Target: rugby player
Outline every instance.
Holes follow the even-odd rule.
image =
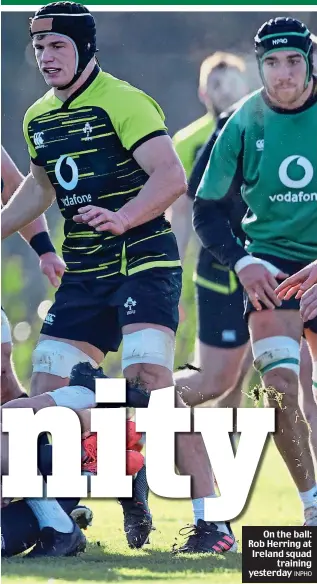
[[[303,332],[303,324],[299,312],[299,301],[293,298],[286,302],[279,300],[275,291],[278,279],[282,279],[310,263],[317,256],[317,237],[314,192],[317,187],[316,179],[317,91],[312,62],[312,44],[309,29],[299,20],[284,17],[269,20],[259,30],[255,38],[255,50],[264,87],[251,95],[229,120],[214,146],[194,203],[194,227],[203,245],[223,264],[235,271],[246,292],[245,312],[250,332],[255,367],[260,373],[265,388],[273,388],[282,394],[282,407],[277,410],[277,429],[274,439],[296,485],[304,508],[305,524],[317,525],[316,483],[306,424],[298,424],[298,387],[300,343]],[[236,239],[229,224],[228,203],[241,193],[249,209],[242,222],[247,242],[244,248]],[[317,357],[317,318],[304,322],[304,331],[314,362]],[[275,407],[277,398],[273,391],[266,394],[266,404]]]
[[[39,265],[42,273],[46,275],[53,286],[57,287],[59,284],[59,279],[63,274],[65,267],[63,260],[57,255],[49,235],[45,216],[42,215],[29,225],[27,225],[20,230],[20,235],[25,239],[38,255],[40,259]],[[1,404],[24,395],[26,395],[17,378],[12,361],[12,342],[10,326],[8,319],[3,309],[1,307]],[[22,182],[24,178],[11,158],[3,147],[1,147],[1,196],[2,204],[7,204],[9,200]]]
[[[27,500],[21,499],[22,500],[13,501],[6,504],[2,500],[1,519],[1,557],[10,557],[21,553],[36,545],[41,533],[40,525],[41,520],[29,505]],[[85,529],[91,523],[92,517],[92,512],[87,508],[78,506],[79,499],[66,499],[61,498],[56,501],[71,522],[71,515],[77,510],[81,509],[80,521],[83,521],[84,516],[82,512],[87,510],[87,520],[85,524]],[[49,443],[39,450],[39,469],[45,480],[52,472],[52,447]],[[74,555],[85,549],[86,543],[85,537],[76,528],[76,532],[79,534],[78,541],[78,545],[72,549],[68,550],[69,555]],[[50,526],[45,526],[45,548],[51,537],[53,528]],[[1,441],[1,445],[4,449],[2,461],[5,463],[6,453],[6,443],[2,444],[4,439],[2,434]],[[59,545],[54,550],[54,555],[59,555]],[[41,552],[37,545],[34,549]],[[33,557],[30,553],[27,557]],[[6,469],[3,466],[1,470]]]
[[[75,502],[71,509],[61,504],[61,500],[42,498],[27,498],[16,507],[17,501],[9,502],[10,510],[1,513],[2,517],[2,546],[6,551],[5,555],[15,555],[31,546],[36,544],[29,557],[56,556],[65,556],[74,555],[85,549],[86,540],[76,522],[69,514],[77,505],[78,501]],[[47,470],[52,458],[50,444],[40,445],[39,468],[43,475],[50,474]],[[2,432],[2,424],[0,424],[1,438],[1,476],[8,473],[8,435]],[[29,407],[22,402],[28,402],[28,398],[21,398],[8,403],[1,407],[10,407],[10,403],[15,407]],[[2,505],[6,505],[6,501],[2,500]],[[15,521],[14,525],[11,524],[11,519]]]
[[[200,359],[197,354],[195,360],[201,371],[190,370],[176,374],[177,383],[183,388],[182,396],[186,404],[193,406],[205,403],[208,398],[216,396],[220,389],[225,391],[215,403],[216,407],[239,407],[241,400],[241,387],[252,358],[252,352],[248,349],[244,354],[236,380],[232,386],[232,375],[229,358],[233,351],[223,351],[224,356],[221,361],[218,348],[213,362],[211,360],[212,354],[208,353],[209,358],[204,360],[203,357],[210,349],[201,342]],[[219,324],[219,312],[222,306],[221,323],[224,330],[231,329],[234,323],[236,331],[245,331],[248,336],[248,328],[243,316],[243,298],[242,287],[234,272],[230,272],[232,278],[236,281],[240,291],[230,295],[230,302],[226,302],[227,297],[214,290],[211,292],[205,287],[200,288],[196,279],[199,310],[198,317],[200,328],[205,338],[211,338],[218,334]],[[300,405],[310,428],[310,442],[317,462],[317,410],[313,394],[311,390],[312,362],[306,341],[302,338],[300,358]],[[216,129],[199,152],[188,182],[188,192],[180,199],[194,199],[213,147],[220,132],[230,117],[246,98],[234,104],[218,117]],[[238,238],[243,242],[245,238],[245,234],[241,228],[241,222],[247,210],[247,206],[241,197],[236,197],[234,201],[230,201],[228,207],[231,228]],[[186,233],[186,213],[191,212],[192,206],[186,209],[184,205],[184,214],[180,208],[177,213],[172,215],[172,227],[179,242],[178,234],[183,223],[183,235],[180,242],[187,242]],[[211,273],[215,272],[213,259],[210,251],[202,248],[200,252],[200,258],[197,269],[198,274],[202,268],[209,266]],[[220,364],[220,375],[216,378],[212,378],[210,370],[216,371]],[[225,270],[229,273],[229,268],[218,264],[218,268]],[[175,214],[176,230],[173,224]],[[239,366],[236,362],[235,367],[239,370]],[[229,382],[224,381],[230,376]],[[199,302],[200,298],[206,302]],[[223,271],[219,273],[224,277]],[[178,200],[173,206],[178,205]],[[204,279],[205,286],[208,282]],[[211,281],[210,286],[215,285]]]
[[[173,138],[173,142],[177,153],[181,160],[187,176],[189,178],[196,158],[199,151],[214,130],[216,125],[216,120],[220,114],[224,111],[235,101],[237,101],[247,93],[247,88],[245,78],[245,63],[241,58],[235,55],[219,51],[204,60],[201,65],[199,79],[198,96],[201,102],[205,107],[207,112],[204,116],[196,120],[176,133]]]
[[[1,509],[1,557],[11,557],[24,552],[35,545],[40,535],[40,529],[38,520],[30,507],[25,500],[11,502]],[[60,504],[65,513],[70,516],[75,509],[78,503],[78,499],[58,499],[58,504]],[[85,550],[86,542],[85,537],[81,533],[81,545],[71,552],[71,556]],[[50,534],[50,528],[46,528],[46,542]],[[28,557],[32,557],[30,553]]]
[[[300,314],[304,320],[311,320],[316,317],[317,299],[317,290],[315,285],[317,282],[317,270],[316,261],[310,264],[292,276],[284,280],[276,289],[276,293],[281,300],[290,298],[296,292],[298,300],[300,297]],[[313,377],[313,393],[306,391],[302,391],[302,407],[306,418],[310,426],[310,439],[315,455],[315,460],[317,460],[317,420],[316,409],[317,401],[316,397],[317,379],[316,365],[314,363]],[[301,353],[301,383],[302,387],[308,387],[310,380],[309,375],[311,371],[311,364],[305,368],[302,364],[302,359],[303,355]],[[317,75],[317,36],[311,33],[311,37],[313,44],[313,58],[314,74]]]
[[[238,407],[241,400],[241,384],[252,362],[249,347],[246,351],[249,336],[247,326],[242,315],[242,288],[234,273],[218,263],[212,255],[202,247],[199,253],[198,265],[194,277],[196,287],[197,309],[197,324],[198,328],[195,349],[194,363],[201,371],[190,368],[181,370],[174,375],[175,382],[184,388],[182,396],[185,402],[192,406],[196,406],[214,398],[218,398],[217,405],[221,407],[229,406]],[[188,174],[189,186],[187,193],[181,196],[171,207],[171,224],[177,240],[180,256],[184,262],[192,227],[192,210],[195,193],[208,160],[211,149],[221,129],[234,109],[233,104],[247,94],[246,68],[243,59],[232,54],[217,52],[202,63],[200,76],[199,95],[209,112],[213,112],[213,119],[210,114],[176,134],[173,140],[178,154]],[[240,222],[246,209],[244,202],[240,201],[231,211],[235,224]],[[215,126],[214,132],[210,133],[211,120]],[[202,120],[208,120],[210,124],[202,124]],[[202,128],[210,132],[202,132]]]
[[[81,543],[81,536],[76,529],[77,542],[73,536],[69,543],[59,532],[56,519],[60,519],[60,511],[59,506],[65,511],[64,501],[68,510],[67,500],[44,500],[44,507],[41,499],[26,499],[23,506],[16,507],[6,515],[9,523],[12,517],[20,517],[18,534],[12,534],[12,526],[8,525],[6,529],[8,535],[6,548],[8,555],[20,553],[22,549],[26,549],[25,542],[30,541],[35,544],[34,533],[38,533],[40,524],[45,531],[44,538],[40,540],[38,545],[32,552],[32,558],[43,555],[71,555],[80,551]],[[91,423],[90,410],[78,410],[77,414],[81,422],[82,434],[82,471],[91,474],[97,474],[97,441],[95,433],[91,434]],[[135,430],[135,424],[130,418],[127,422],[127,474],[133,475],[141,473],[141,480],[143,480],[144,458],[140,451],[142,447],[142,435]],[[88,395],[91,391],[91,401],[95,401],[95,378],[106,378],[101,368],[95,369],[88,363],[81,363],[73,367],[70,376],[71,390],[75,392],[84,388]],[[43,394],[37,396],[15,399],[6,403],[1,409],[14,408],[32,408],[35,413],[44,407],[56,406],[54,399],[54,392],[50,392],[50,396]],[[80,528],[85,528],[91,524],[93,514],[90,509],[76,502],[72,507],[70,516]],[[127,406],[132,408],[137,407],[147,407],[149,399],[149,394],[143,390],[127,386]],[[51,444],[41,444],[39,450],[39,469],[44,477],[51,473]],[[6,474],[8,467],[8,437],[2,434],[1,441],[1,474]],[[124,509],[129,505],[129,500],[120,500]],[[107,407],[120,407],[121,403],[113,403]],[[51,546],[53,535],[57,541]],[[23,514],[26,505],[29,509]],[[9,554],[8,549],[16,551]],[[50,537],[45,537],[48,532]],[[32,515],[33,520],[29,522]]]
[[[2,510],[2,534],[1,547],[3,556],[8,557],[18,554],[37,544],[28,557],[38,557],[42,555],[60,555],[59,546],[51,547],[50,543],[55,534],[52,527],[46,526],[45,531],[45,537],[41,536],[40,523],[26,499],[9,503]],[[82,445],[82,471],[86,474],[95,474],[97,470],[97,460],[94,456],[96,449],[96,434],[90,434],[90,422],[88,427],[86,423],[87,418],[79,416],[82,423],[83,436]],[[144,463],[144,457],[139,451],[138,441],[140,440],[141,435],[135,431],[135,423],[130,420],[127,423],[127,474],[134,474],[140,471]],[[91,523],[93,515],[90,509],[82,505],[78,505],[79,499],[56,499],[58,503],[67,515],[75,521],[79,527],[86,529]],[[49,444],[39,449],[39,469],[45,480],[52,472],[52,446]],[[39,396],[25,400],[15,400],[6,407],[28,407],[30,403],[34,411],[38,411],[37,404]],[[81,534],[77,546],[64,555],[73,555],[85,549],[85,539]],[[2,470],[6,470],[6,442],[2,443],[4,447],[4,455],[2,461]],[[85,436],[89,429],[89,436]]]
[[[58,287],[60,277],[64,274],[65,262],[57,255],[49,236],[46,220],[43,213],[41,216],[28,225],[20,229],[20,234],[36,252],[40,259],[39,265],[42,273],[46,275],[53,286]],[[29,397],[16,376],[12,361],[12,341],[9,321],[3,309],[1,309],[1,401],[2,405],[13,400]],[[50,528],[73,530],[73,524],[56,501],[45,503],[43,507],[41,502],[35,500],[30,503],[33,507],[40,505],[40,511],[35,509],[36,516],[28,503],[24,501],[24,505],[28,510],[25,517],[21,517],[18,531],[13,532],[12,527],[7,529],[9,543],[6,549],[16,549],[16,533],[22,534],[29,530],[28,516],[39,517],[40,524],[44,527],[52,526]],[[23,181],[23,176],[5,149],[1,146],[1,197],[3,205],[7,203]],[[1,520],[5,521],[4,517],[8,517],[7,527],[10,523],[10,519],[18,513],[20,516],[20,506],[12,511],[5,511]],[[78,507],[74,512],[79,521],[83,521],[86,510]],[[63,553],[68,551],[68,547],[63,541]],[[75,539],[80,539],[79,531],[75,530]],[[57,545],[56,549],[59,554],[61,549]],[[33,532],[33,525],[31,521],[31,536]],[[74,540],[73,535],[68,540]],[[24,542],[23,538],[18,541]]]
[[[31,171],[18,193],[2,214],[2,236],[6,237],[34,219],[56,200],[65,220],[65,238],[63,249],[66,269],[54,303],[45,320],[40,339],[33,356],[34,366],[30,395],[57,390],[66,384],[74,364],[83,361],[98,366],[108,351],[117,351],[123,336],[122,370],[130,384],[143,385],[149,391],[173,385],[173,365],[175,334],[178,323],[178,305],[181,288],[181,267],[176,240],[163,213],[186,189],[185,174],[167,133],[162,110],[155,101],[129,84],[101,71],[95,59],[96,45],[95,21],[89,11],[79,3],[61,2],[47,5],[39,9],[31,21],[30,30],[38,66],[51,90],[26,111],[24,132],[31,159]],[[224,540],[224,549],[229,550],[237,545],[226,523],[208,523],[204,521],[204,497],[214,496],[214,482],[207,453],[201,435],[181,434],[176,447],[179,472],[193,476],[193,512],[199,508],[200,528],[196,538],[196,551],[214,551],[213,546]],[[73,394],[70,388],[54,395],[60,405],[81,409],[92,407],[86,392]],[[132,529],[140,529],[144,523],[143,513],[136,519],[137,503],[131,518]],[[180,397],[176,395],[177,406],[185,407]],[[146,530],[151,531],[151,521],[147,518]]]

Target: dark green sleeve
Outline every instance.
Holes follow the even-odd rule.
[[[233,116],[227,123],[219,135],[212,150],[209,161],[200,184],[194,203],[193,214],[193,222],[194,228],[203,246],[210,251],[219,262],[233,269],[237,261],[248,254],[234,235],[232,227],[233,222],[240,224],[242,216],[239,209],[239,217],[232,217],[232,210],[237,208],[237,203],[243,203],[241,199],[241,186],[243,182],[242,164],[243,160],[244,134],[240,129],[238,120]]]

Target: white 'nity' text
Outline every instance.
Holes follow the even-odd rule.
[[[275,431],[275,410],[271,408],[241,408],[237,410],[237,431],[241,433],[236,455],[233,451],[229,433],[233,431],[233,408],[192,408],[175,408],[175,387],[169,387],[152,392],[147,408],[135,410],[136,430],[146,434],[146,466],[148,483],[152,492],[160,496],[170,498],[191,498],[191,477],[177,474],[175,470],[175,434],[191,432],[192,416],[194,421],[193,430],[201,433],[218,486],[221,496],[206,499],[205,514],[214,521],[234,519],[243,511],[268,434]],[[87,498],[88,484],[87,476],[81,476],[81,424],[75,412],[66,407],[49,407],[34,413],[31,408],[4,409],[2,413],[2,431],[9,434],[9,474],[2,477],[2,496],[10,498],[43,497],[43,477],[37,473],[37,441],[39,433],[48,432],[52,437],[53,474],[47,477],[47,497],[74,497]],[[105,408],[91,409],[91,431],[97,433],[98,462],[96,475],[90,477],[90,496],[94,498],[132,497],[132,476],[126,476],[126,408]],[[125,379],[103,379],[96,382],[96,403],[125,402]],[[234,497],[231,489],[234,483]]]

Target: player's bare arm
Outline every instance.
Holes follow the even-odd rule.
[[[312,320],[317,316],[317,283],[309,288],[306,292],[303,292],[300,303],[300,313],[303,320],[305,322]]]
[[[279,298],[287,300],[296,294],[295,298],[301,298],[305,292],[309,290],[313,286],[317,283],[317,259],[304,268],[288,278],[281,283],[276,290],[276,292]]]
[[[149,179],[136,197],[124,205],[120,210],[116,212],[90,205],[79,209],[79,215],[74,215],[74,221],[86,223],[96,228],[96,231],[109,231],[115,234],[120,234],[130,229],[143,224],[159,216],[179,197],[186,192],[186,180],[185,173],[173,147],[172,142],[169,136],[157,136],[145,142],[134,151],[133,156],[141,168],[149,175]]]
[[[4,184],[2,194],[2,202],[5,206],[23,181],[24,177],[15,164],[9,155],[3,147],[1,147],[1,175]],[[41,215],[40,217],[30,224],[20,230],[20,235],[29,243],[33,236],[44,231],[48,231],[46,220],[44,215]]]
[[[65,263],[56,253],[53,245],[50,239],[45,215],[43,213],[31,223],[22,228],[19,232],[22,237],[34,250],[38,255],[40,259],[40,268],[43,274],[47,276],[50,282],[54,287],[58,287],[60,282],[59,280],[62,276],[65,270]],[[24,177],[4,148],[1,146],[1,174],[3,182],[2,201],[6,205],[24,180]]]
[[[170,222],[177,241],[180,258],[183,264],[192,229],[192,217],[193,201],[185,194],[176,200],[170,209],[168,218]]]
[[[19,170],[11,158],[3,147],[1,145],[1,178],[3,183],[1,195],[2,204],[5,205],[22,182],[24,178],[23,174]]]
[[[3,240],[9,236],[18,231],[36,219],[51,206],[55,199],[55,191],[48,178],[46,172],[42,168],[31,163],[30,172],[18,188],[15,193],[1,213],[2,217],[1,236]]]

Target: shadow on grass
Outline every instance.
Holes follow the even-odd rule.
[[[106,548],[100,547],[95,544],[89,544],[86,553],[74,558],[48,558],[44,560],[33,560],[26,557],[19,557],[2,560],[2,576],[15,576],[22,580],[23,577],[63,579],[70,581],[82,580],[109,581],[162,580],[173,574],[173,579],[184,580],[184,575],[186,571],[186,577],[224,571],[241,571],[241,554],[229,553],[225,555],[175,556],[166,551],[151,550],[138,552],[127,551],[127,554],[108,552]],[[130,574],[125,571],[131,570]]]

